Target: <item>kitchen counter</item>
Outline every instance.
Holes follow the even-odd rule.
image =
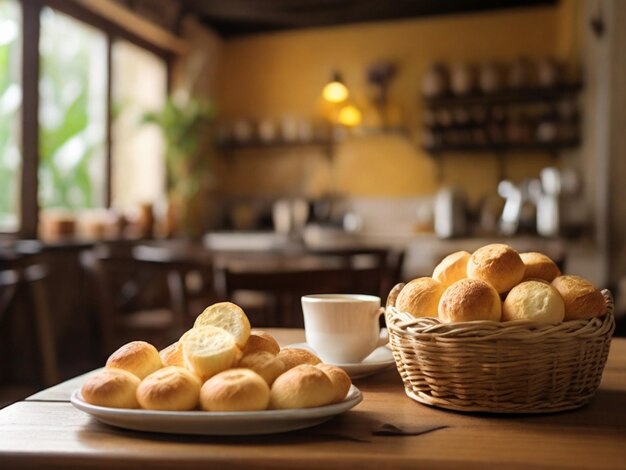
[[[307,247],[328,249],[355,246],[390,247],[406,250],[406,254],[403,273],[405,279],[431,275],[433,269],[443,257],[453,252],[463,250],[471,252],[482,246],[492,243],[502,243],[510,245],[520,252],[538,251],[544,253],[554,259],[563,262],[566,271],[580,275],[600,284],[603,283],[602,269],[597,264],[597,249],[592,240],[584,239],[546,238],[532,235],[508,237],[499,236],[487,237],[470,237],[442,239],[433,233],[414,233],[389,231],[383,232],[364,232],[352,234],[340,230],[309,226],[303,235]]]
[[[208,249],[218,251],[238,251],[249,252],[259,251],[272,252],[295,251],[299,249],[326,250],[360,247],[390,247],[401,250],[406,253],[402,277],[407,280],[417,277],[431,275],[433,269],[443,257],[453,252],[463,250],[471,252],[484,245],[491,243],[507,243],[520,252],[536,251],[544,253],[565,266],[565,271],[585,277],[600,285],[604,283],[602,267],[598,263],[597,249],[592,241],[588,239],[547,238],[529,235],[509,237],[497,236],[489,237],[485,236],[442,239],[433,233],[412,233],[404,231],[390,231],[348,233],[338,228],[313,225],[308,225],[303,233],[302,240],[273,232],[212,232],[204,236],[204,244]]]

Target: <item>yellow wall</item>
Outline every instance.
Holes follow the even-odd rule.
[[[492,12],[350,25],[266,34],[225,41],[222,48],[216,85],[216,97],[221,118],[226,121],[242,118],[251,120],[268,119],[279,120],[286,116],[311,119],[319,118],[322,110],[320,92],[333,69],[340,69],[358,105],[368,108],[368,87],[364,71],[373,61],[390,58],[400,68],[390,91],[393,108],[402,115],[410,131],[410,135],[373,135],[349,138],[337,146],[332,167],[319,149],[302,149],[276,152],[265,150],[258,152],[250,150],[225,156],[228,161],[222,179],[224,192],[233,195],[277,195],[303,192],[308,195],[318,195],[330,191],[359,196],[414,196],[434,193],[440,185],[436,178],[437,169],[433,159],[420,150],[419,130],[422,112],[419,89],[421,78],[434,60],[449,63],[464,61],[477,62],[492,60],[510,61],[521,55],[531,58],[551,56],[570,59],[575,34],[571,32],[572,0],[564,0],[559,6],[513,9]],[[495,191],[498,178],[498,165],[495,157],[487,155],[450,155],[442,159],[443,184],[457,184],[465,188],[473,199]],[[516,180],[529,176],[536,176],[539,169],[554,162],[546,156],[513,154],[506,161],[507,176]],[[365,121],[372,121],[371,105],[366,111]]]

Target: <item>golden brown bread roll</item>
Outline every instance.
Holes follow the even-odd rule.
[[[183,353],[182,348],[182,344],[178,341],[159,351],[159,353],[164,366],[173,366],[184,367]]]
[[[550,283],[555,277],[562,275],[558,267],[554,262],[554,261],[544,254],[536,252],[529,252],[527,253],[520,253],[520,257],[525,265],[525,269],[524,280],[535,279],[542,279]]]
[[[230,368],[237,363],[241,356],[241,351],[237,348],[234,337],[229,333],[221,328],[210,326],[205,326],[201,327],[195,327],[183,335],[179,341],[182,343],[185,367],[196,374],[203,381],[222,371]]]
[[[141,380],[135,375],[125,370],[116,368],[106,368],[92,375],[86,380],[81,389],[81,394],[85,402],[93,405],[116,408],[138,408],[139,404],[136,397],[136,392]]]
[[[106,367],[111,367],[123,369],[134,374],[141,380],[153,372],[163,367],[159,353],[153,345],[143,341],[133,341],[122,346],[109,357],[106,363]]]
[[[467,274],[469,278],[482,280],[490,284],[496,289],[498,293],[503,293],[507,292],[524,278],[525,267],[523,262],[519,255],[514,249],[507,245],[501,244],[491,244],[480,248],[473,253],[468,261],[467,270]]]
[[[406,284],[398,295],[396,302],[396,309],[400,311],[406,312],[416,317],[437,317],[438,305],[440,299],[445,289],[441,283],[429,277],[421,277],[413,280]]]
[[[328,375],[314,365],[304,364],[295,367],[289,370],[277,378],[271,389],[270,408],[277,409],[307,408],[327,405],[333,402],[336,396],[336,391]]]
[[[455,282],[462,279],[467,278],[467,265],[471,255],[466,251],[458,251],[447,256],[436,266],[433,272],[432,278],[441,283],[446,288]]]
[[[185,368],[174,366],[170,366],[157,370],[142,380],[137,389],[137,399],[141,407],[145,409],[156,410],[179,411],[187,411],[195,409],[198,406],[201,383],[198,377]]]
[[[483,281],[476,279],[463,279],[453,284],[447,288],[440,300],[438,318],[443,323],[450,323],[480,320],[500,321],[502,309],[500,297],[494,288],[489,284]]]
[[[258,374],[271,386],[275,379],[286,370],[285,365],[282,360],[270,352],[261,350],[243,356],[237,367],[250,369],[254,371]]]
[[[266,351],[276,355],[280,352],[280,347],[277,341],[270,335],[264,331],[256,330],[252,330],[243,350],[242,351],[244,356],[251,353],[261,351]]]
[[[531,281],[523,282],[514,287],[508,294],[503,304],[502,315],[502,321],[525,320],[548,324],[556,324],[562,322],[564,318],[565,310],[564,302],[559,293],[554,287],[544,281]]]
[[[276,357],[282,361],[285,367],[285,371],[302,364],[316,365],[322,362],[319,357],[305,349],[295,348],[283,348]]]
[[[338,403],[344,400],[350,389],[352,383],[348,374],[341,368],[328,364],[321,363],[315,366],[324,372],[330,380],[335,390],[335,395],[332,403]]]
[[[243,348],[249,338],[250,332],[250,323],[244,311],[236,304],[229,302],[220,302],[207,307],[196,319],[194,323],[194,328],[209,326],[218,327],[223,329],[232,335],[235,340],[238,347]]]
[[[565,320],[587,319],[603,315],[606,311],[606,303],[603,295],[592,283],[582,277],[569,275],[555,277],[552,283],[563,299],[565,306]]]
[[[252,370],[239,368],[221,372],[205,382],[200,390],[200,402],[202,410],[211,411],[258,411],[267,409],[270,399],[270,388],[264,379]]]

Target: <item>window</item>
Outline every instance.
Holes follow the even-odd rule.
[[[22,92],[20,83],[21,53],[21,23],[19,3],[15,0],[0,0],[0,231],[13,232],[19,228],[19,197],[21,166],[20,138],[21,133],[19,124]]]
[[[113,18],[79,2],[0,0],[0,233],[16,232],[25,237],[36,237],[39,209],[61,209],[73,211],[112,206],[123,209],[160,201],[165,194],[164,144],[159,130],[141,124],[143,112],[159,110],[166,101],[170,51],[152,43],[149,33],[142,35],[127,28]]]
[[[163,61],[153,54],[126,41],[118,40],[113,43],[112,52],[112,72],[113,114],[114,118],[112,126],[112,206],[119,208],[135,207],[140,204],[158,202],[165,194],[165,177],[164,144],[159,130],[152,126],[141,126],[142,115],[148,111],[158,111],[165,105],[167,90],[167,70]]]
[[[45,7],[41,15],[39,52],[40,56],[39,107],[39,203],[42,208],[83,209],[103,206],[105,193],[106,155],[105,143],[107,123],[107,42],[105,34],[72,18]]]

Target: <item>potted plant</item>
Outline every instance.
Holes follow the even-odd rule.
[[[165,157],[167,174],[167,189],[169,206],[175,227],[167,231],[177,231],[189,236],[199,236],[202,226],[193,215],[195,199],[202,189],[208,187],[212,181],[210,162],[210,156],[202,144],[208,142],[209,126],[214,116],[214,106],[180,94],[175,94],[167,100],[161,111],[144,113],[143,124],[155,124],[161,129],[166,145]]]

